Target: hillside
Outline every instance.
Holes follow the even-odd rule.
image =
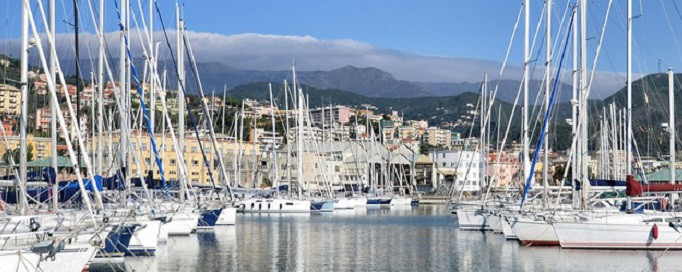
[[[643,155],[649,153],[647,150],[651,148],[651,155],[659,155],[654,152],[668,152],[668,134],[662,129],[661,124],[669,122],[668,89],[668,78],[667,74],[650,74],[632,83],[632,98],[633,134]],[[675,90],[675,109],[677,137],[679,144],[682,121],[679,117],[682,113],[682,93],[680,92],[682,83],[682,74],[674,74]],[[627,90],[623,88],[611,96],[607,97],[602,104],[607,105],[615,103],[616,107],[623,108],[626,106],[627,96]]]

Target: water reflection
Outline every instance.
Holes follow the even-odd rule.
[[[506,241],[502,235],[485,232],[459,231],[456,227],[455,219],[444,206],[421,206],[416,208],[370,209],[355,209],[323,214],[239,214],[236,226],[221,226],[213,230],[186,237],[174,237],[165,245],[160,248],[156,258],[136,258],[128,261],[142,268],[148,267],[153,271],[266,271],[278,270],[295,271],[301,270],[314,271],[340,270],[345,271],[570,271],[617,270],[666,271],[679,269],[679,262],[682,252],[611,251],[601,250],[568,250],[555,247],[521,247],[517,242]]]

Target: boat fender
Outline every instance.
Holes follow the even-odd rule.
[[[655,239],[657,239],[659,234],[657,225],[655,223],[652,228],[652,237]]]
[[[40,224],[37,222],[36,222],[34,218],[30,218],[29,230],[30,228],[31,232],[33,232],[38,231],[36,230],[40,229]]]
[[[667,198],[663,198],[661,207],[662,211],[666,211],[667,209],[667,207],[668,203]]]

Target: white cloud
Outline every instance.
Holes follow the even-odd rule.
[[[390,72],[397,79],[428,82],[475,82],[480,81],[484,73],[488,73],[491,79],[495,79],[501,66],[500,62],[467,58],[419,55],[387,49],[378,48],[370,44],[348,39],[321,40],[311,36],[295,36],[273,35],[250,33],[231,35],[209,33],[189,32],[196,59],[200,62],[219,62],[238,69],[269,70],[288,70],[292,60],[296,61],[298,70],[329,70],[348,65],[360,67],[375,67]],[[624,85],[623,76],[615,73],[598,72],[594,82],[594,98],[602,98],[619,89]],[[94,34],[81,34],[82,46],[91,53],[81,52],[82,56],[96,56],[96,39]],[[59,48],[62,56],[72,56],[72,35],[58,34]],[[106,33],[107,44],[113,57],[117,57],[119,32]],[[141,57],[142,53],[138,34],[135,29],[131,34],[132,50],[134,57]],[[0,43],[0,48],[5,48],[11,53],[18,56],[18,40],[6,40]],[[503,79],[520,79],[522,69],[515,66],[509,66]],[[163,32],[155,32],[155,41],[160,42],[162,51],[166,48]],[[171,45],[175,46],[175,32],[168,32]],[[564,77],[564,81],[570,83],[570,75]],[[535,78],[543,77],[538,71]],[[169,57],[166,52],[160,57]]]

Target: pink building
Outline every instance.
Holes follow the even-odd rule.
[[[516,155],[503,152],[504,153],[499,153],[500,155],[499,167],[497,163],[498,157],[498,153],[490,153],[489,156],[488,179],[492,179],[498,169],[499,169],[496,180],[492,180],[492,184],[494,184],[498,187],[511,186],[513,182],[519,173],[521,168],[521,164],[516,156]]]

